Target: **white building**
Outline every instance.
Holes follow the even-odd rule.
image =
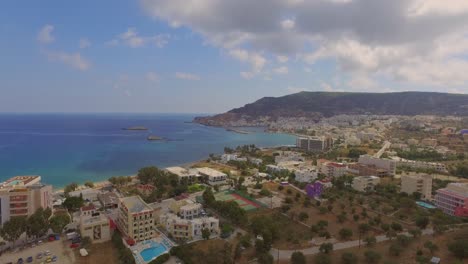
[[[94,206],[90,205],[91,206],[85,206],[80,209],[81,213],[79,222],[79,226],[80,232],[82,237],[89,237],[93,243],[98,243],[105,242],[110,240],[112,236],[111,234],[110,219],[106,216],[95,210]]]
[[[375,190],[375,186],[379,184],[380,182],[380,178],[375,176],[359,176],[353,178],[352,187],[355,190],[361,192],[367,192]]]
[[[299,182],[303,182],[308,183],[314,180],[318,177],[318,173],[314,169],[310,169],[302,168],[304,169],[299,169],[294,171],[295,176],[295,180]]]
[[[182,179],[186,179],[190,182],[193,182],[197,180],[201,175],[199,173],[197,169],[188,169],[181,167],[170,167],[166,168],[166,172],[167,171],[178,176],[180,182]]]
[[[197,168],[198,173],[203,177],[207,177],[209,185],[222,185],[227,183],[227,176],[225,173],[206,167],[202,168]]]
[[[179,240],[184,240],[189,242],[194,240],[198,240],[202,239],[202,230],[207,229],[210,233],[210,237],[214,237],[218,236],[220,232],[219,227],[219,220],[213,217],[203,217],[191,219],[183,219],[172,213],[168,213],[160,216],[160,222],[161,224],[174,239]]]
[[[402,159],[398,159],[397,164],[398,167],[406,167],[416,169],[420,169],[433,170],[441,173],[445,173],[448,171],[446,166],[445,164],[432,162],[418,161]]]

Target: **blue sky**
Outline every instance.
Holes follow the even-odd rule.
[[[458,0],[453,0],[453,4],[440,5],[437,1],[394,1],[374,0],[374,5],[369,5],[369,0],[268,0],[248,1],[194,0],[88,1],[42,1],[4,0],[0,4],[0,112],[186,112],[209,113],[222,112],[251,102],[265,96],[279,96],[300,91],[352,91],[375,92],[413,90],[442,91],[466,93],[468,63],[465,56],[468,52],[467,27],[468,4]],[[374,23],[364,25],[358,17]]]

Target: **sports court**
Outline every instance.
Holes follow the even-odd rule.
[[[225,192],[220,192],[215,194],[215,199],[218,201],[235,201],[243,210],[248,211],[254,210],[260,208],[261,206],[260,204],[256,202],[243,197],[236,193],[229,191],[223,191]]]

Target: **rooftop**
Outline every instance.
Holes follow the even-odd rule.
[[[226,174],[222,172],[215,170],[211,168],[205,167],[201,168],[197,168],[198,172],[201,174],[206,175],[210,177],[219,177],[226,176]]]
[[[180,177],[197,176],[198,172],[197,170],[193,169],[188,169],[181,167],[170,167],[166,168],[167,171]]]
[[[144,202],[140,196],[132,196],[128,197],[120,198],[121,203],[127,208],[130,213],[138,213],[148,211],[153,211],[153,208]]]
[[[0,184],[0,189],[5,188],[15,187],[20,186],[28,186],[36,184],[40,182],[41,178],[42,177],[34,175],[32,176],[16,176],[11,178]]]

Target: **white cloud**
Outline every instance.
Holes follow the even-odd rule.
[[[55,39],[52,33],[54,29],[54,26],[48,24],[41,28],[41,29],[38,34],[37,39],[40,43],[44,44],[48,44],[54,42]]]
[[[250,70],[240,73],[244,78],[251,78],[261,73],[269,57],[286,56],[299,58],[299,63],[306,62],[311,65],[324,60],[330,60],[338,63],[337,73],[352,74],[358,73],[370,80],[382,75],[397,85],[403,82],[407,85],[419,86],[468,85],[468,78],[461,72],[468,72],[467,58],[468,52],[468,0],[324,0],[316,1],[294,0],[238,0],[234,1],[214,0],[141,0],[142,7],[148,14],[173,26],[186,26],[202,36],[206,42],[228,51],[233,58],[250,64]]]
[[[198,75],[190,73],[178,72],[175,75],[176,78],[179,79],[186,80],[197,81],[201,79]]]
[[[79,47],[80,49],[84,49],[89,47],[91,46],[91,42],[86,38],[81,38],[79,41]]]
[[[157,82],[159,81],[159,77],[156,73],[152,72],[148,72],[146,75],[146,80],[150,81],[151,82]]]
[[[89,69],[91,67],[91,63],[86,59],[82,57],[80,53],[69,53],[63,52],[47,51],[46,53],[49,60],[54,61],[58,61],[70,66],[81,71],[85,71]]]
[[[244,78],[249,79],[262,72],[263,69],[267,61],[261,54],[253,52],[250,52],[244,49],[235,49],[229,51],[229,55],[234,58],[242,62],[249,63],[251,66],[251,71],[249,72],[241,72],[241,76]]]
[[[281,63],[285,63],[288,62],[289,58],[286,56],[282,55],[278,55],[277,57],[277,61]]]
[[[159,48],[163,48],[168,43],[169,39],[169,35],[165,34],[161,34],[152,36],[140,36],[138,32],[137,32],[135,28],[128,28],[126,32],[120,34],[113,39],[106,43],[113,46],[121,44],[128,46],[132,48],[137,48],[142,47],[148,45],[153,45]]]
[[[288,74],[289,70],[288,71],[288,67],[284,66],[283,66],[273,69],[274,73],[283,75]]]

